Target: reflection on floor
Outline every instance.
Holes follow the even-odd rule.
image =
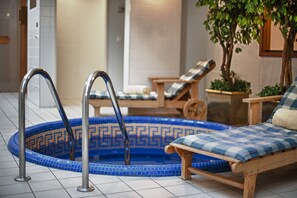
[[[33,178],[28,182],[18,183],[12,179],[18,174],[18,159],[10,154],[7,148],[7,143],[11,135],[17,131],[18,121],[17,93],[0,93],[0,197],[16,197],[23,198],[40,197],[45,198],[60,197],[58,198],[69,197],[169,197],[217,198],[226,197],[242,197],[242,191],[195,175],[191,181],[184,181],[176,177],[145,178],[143,177],[122,177],[98,175],[90,175],[91,184],[95,187],[95,191],[88,193],[77,192],[76,187],[82,184],[81,173],[70,172],[36,165],[31,163],[27,163],[27,174]],[[297,164],[275,170],[271,172],[260,174],[257,180],[256,197],[278,198],[279,197],[293,198],[297,197]],[[26,101],[26,126],[29,126],[48,121],[61,120],[56,108],[39,108],[29,101]],[[63,104],[68,117],[73,118],[81,117],[81,103],[74,101],[64,101]],[[231,176],[242,180],[241,176],[235,175]],[[107,109],[107,113],[113,112]],[[94,115],[91,109],[90,115]],[[225,173],[229,175],[232,173]]]

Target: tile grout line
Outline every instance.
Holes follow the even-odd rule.
[[[132,188],[123,180],[119,177],[117,177],[119,180],[130,188],[131,188],[133,192],[134,192],[138,195],[143,198],[144,197],[140,195],[136,190]]]

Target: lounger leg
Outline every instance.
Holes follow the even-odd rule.
[[[94,116],[98,117],[99,115],[100,117],[100,107],[94,107]]]
[[[192,179],[191,178],[191,173],[188,168],[190,168],[192,165],[192,159],[193,153],[187,152],[181,152],[183,153],[179,153],[181,158],[181,163],[182,167],[181,172],[181,179],[186,180]]]
[[[243,198],[253,198],[255,193],[256,180],[257,174],[248,175],[250,174],[244,174],[244,187]]]

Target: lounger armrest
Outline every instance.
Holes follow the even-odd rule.
[[[186,81],[188,80],[182,80],[178,78],[172,77],[158,78],[160,77],[150,77],[150,78],[152,85],[152,90],[156,91],[157,89],[158,84],[162,84],[169,83],[167,84],[180,83],[188,83],[190,84],[197,83],[200,81],[196,80],[192,80]]]
[[[263,102],[276,101],[280,100],[282,97],[282,95],[278,95],[274,96],[269,96],[263,97],[251,98],[247,98],[243,99],[243,102],[248,103],[258,103]]]
[[[190,83],[199,82],[196,80],[188,80],[190,81],[186,80],[174,79],[161,79],[159,80],[155,80],[152,82],[157,83]]]
[[[148,77],[150,81],[160,80],[165,79],[174,79],[172,80],[176,79],[179,79],[179,77]]]
[[[253,98],[247,98],[243,99],[243,102],[248,103],[249,108],[248,113],[248,117],[249,125],[253,125],[256,124],[261,123],[262,119],[262,104],[263,102],[276,101],[280,100],[282,97],[282,95],[278,95],[276,96],[272,96]]]
[[[156,91],[157,89],[157,82],[155,81],[160,80],[176,80],[180,78],[178,77],[150,77],[148,78],[150,81],[152,86],[151,86],[153,91]]]

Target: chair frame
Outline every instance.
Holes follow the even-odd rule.
[[[181,179],[186,180],[191,179],[191,174],[195,174],[200,175],[237,188],[243,189],[243,198],[253,198],[255,193],[256,183],[257,174],[278,168],[295,163],[297,163],[297,149],[291,149],[256,158],[254,158],[243,163],[236,159],[226,156],[213,153],[174,143],[170,143],[169,145],[165,147],[165,152],[169,154],[176,152],[181,158]],[[220,159],[229,162],[229,164],[233,173],[242,173],[244,177],[244,182],[239,182],[229,177],[216,174],[192,167],[192,156],[195,154],[200,154]],[[253,98],[245,99],[242,101],[249,103],[249,116],[250,124],[255,124],[260,123],[261,119],[261,115],[260,111],[262,106],[262,102],[273,101],[279,100],[283,96],[268,96],[270,97]]]
[[[124,107],[128,107],[128,109],[145,108],[145,109],[154,108],[168,108],[182,110],[184,117],[189,119],[193,119],[206,120],[206,104],[202,100],[198,99],[199,87],[199,81],[208,73],[215,67],[215,62],[209,65],[210,71],[204,73],[196,79],[188,81],[178,79],[178,77],[164,77],[166,78],[158,77],[150,77],[151,82],[152,86],[152,90],[157,92],[157,100],[140,100],[120,99],[118,100],[119,106]],[[187,83],[186,87],[172,99],[166,99],[164,94],[165,88],[165,84],[171,84],[174,83]],[[110,99],[100,99],[96,98],[94,99],[90,99],[89,102],[93,107],[95,116],[100,116],[100,107],[111,107],[112,105]]]

